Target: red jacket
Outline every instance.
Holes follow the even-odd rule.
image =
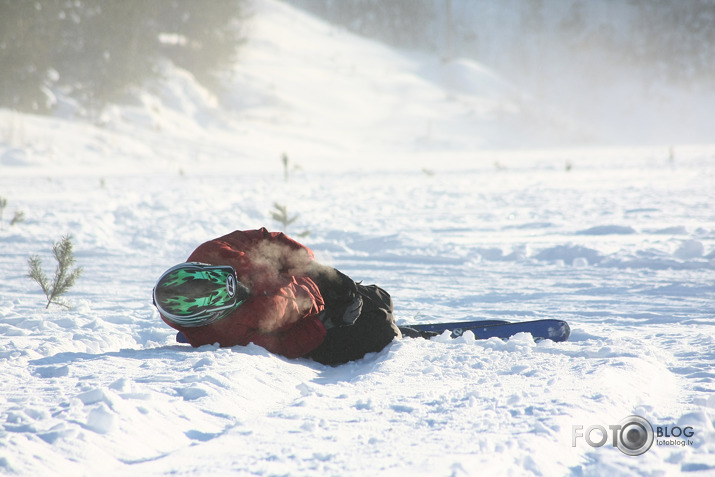
[[[231,265],[236,271],[239,281],[249,288],[252,296],[229,315],[211,324],[198,327],[182,327],[162,318],[168,325],[182,332],[193,347],[217,343],[221,346],[247,345],[252,342],[272,352],[291,358],[303,356],[320,345],[325,338],[326,329],[316,315],[325,308],[323,299],[316,284],[304,272],[314,259],[312,251],[282,233],[268,232],[264,227],[259,230],[237,231],[200,245],[188,258],[188,262],[200,262],[216,265]]]

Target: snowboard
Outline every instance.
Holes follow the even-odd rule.
[[[520,332],[530,332],[536,341],[547,339],[557,342],[569,340],[570,328],[566,321],[551,319],[537,320],[522,322],[510,322],[503,320],[485,320],[458,322],[403,325],[399,327],[404,337],[419,337],[428,339],[449,330],[453,339],[462,335],[467,330],[472,331],[477,339],[499,338],[506,339]],[[180,343],[189,343],[181,331],[176,334],[176,341]]]
[[[486,339],[494,337],[506,339],[520,332],[530,332],[536,341],[547,339],[557,342],[569,340],[570,328],[567,322],[554,319],[544,319],[539,320],[520,322],[510,322],[502,320],[486,320],[459,322],[422,324],[414,324],[399,326],[404,336],[429,338],[449,330],[452,338],[458,337],[468,330],[474,333],[476,339]]]

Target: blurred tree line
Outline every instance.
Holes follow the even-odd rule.
[[[438,18],[439,2],[435,0],[288,0],[288,2],[314,13],[331,22],[345,27],[351,31],[367,37],[374,38],[395,46],[410,48],[433,48],[437,46],[435,35],[439,29],[435,22]]]
[[[638,76],[646,83],[661,82],[687,88],[715,89],[715,0],[286,0],[359,34],[401,47],[437,52],[446,57],[459,56],[475,59],[512,77],[563,73],[564,66],[580,70],[587,80],[605,81],[619,69]]]
[[[163,57],[188,70],[201,82],[211,88],[219,87],[219,71],[233,60],[241,40],[236,23],[242,18],[243,0],[213,0],[209,2],[186,0],[0,0],[0,106],[28,112],[45,113],[52,111],[54,94],[59,89],[92,110],[120,97],[132,87],[158,76],[157,59]]]
[[[715,89],[715,0],[631,0],[637,12],[637,20],[634,26],[639,33],[635,59],[641,63],[648,65],[654,76],[661,77],[678,84]]]

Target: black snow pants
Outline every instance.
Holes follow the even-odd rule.
[[[325,340],[321,345],[305,356],[324,364],[335,365],[362,358],[368,353],[380,351],[396,337],[401,337],[400,331],[396,325],[393,313],[393,304],[390,296],[386,291],[375,285],[367,285],[357,284],[357,290],[363,301],[362,311],[353,325],[329,328]]]

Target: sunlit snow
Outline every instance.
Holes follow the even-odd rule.
[[[396,51],[345,32],[280,3],[264,0],[256,4],[227,97],[215,98],[185,72],[164,63],[165,81],[142,92],[133,105],[110,106],[96,124],[60,117],[41,117],[0,110],[0,196],[7,198],[0,237],[0,472],[13,475],[520,475],[711,475],[715,470],[715,324],[715,146],[664,145],[622,148],[545,148],[560,136],[578,141],[579,127],[554,111],[539,117],[540,105],[480,64],[465,60],[444,64],[438,58]],[[535,341],[522,333],[507,341],[440,337],[431,341],[405,339],[353,363],[331,368],[304,359],[288,360],[253,345],[224,349],[177,344],[151,304],[151,287],[164,269],[184,260],[199,243],[237,229],[282,228],[269,214],[277,202],[299,217],[287,234],[311,233],[300,240],[315,251],[317,258],[366,283],[378,283],[392,294],[399,323],[493,319],[566,319],[572,326],[569,342]],[[572,426],[611,425],[634,413],[659,426],[691,426],[695,435],[684,445],[657,444],[640,457],[629,457],[610,444],[594,448],[582,439],[572,446]],[[66,297],[74,309],[44,308],[44,294],[27,276],[27,257],[39,254],[49,274],[53,272],[52,243],[71,233],[82,277]],[[26,221],[9,225],[16,210],[23,210]],[[288,181],[284,180],[282,154],[289,157]]]

